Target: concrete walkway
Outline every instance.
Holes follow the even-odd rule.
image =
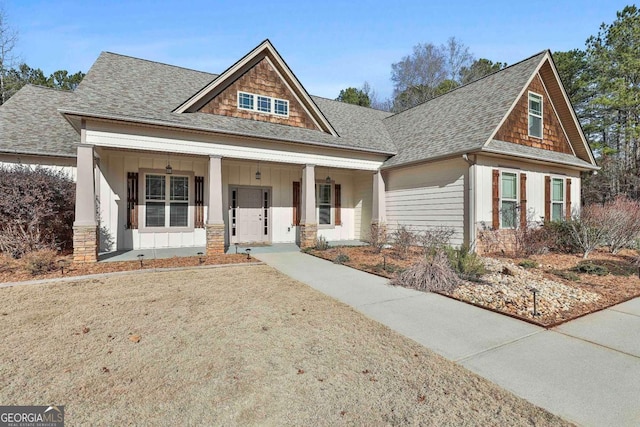
[[[292,250],[288,251],[251,254],[285,274],[351,306],[368,316],[537,405],[572,422],[588,426],[640,426],[640,298],[568,323],[552,331],[437,295],[389,286],[385,279]]]

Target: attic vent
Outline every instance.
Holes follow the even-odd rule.
[[[253,94],[251,93],[238,91],[237,102],[238,108],[244,110],[249,110],[260,113],[271,114],[283,117],[288,117],[289,113],[289,101],[275,98],[269,96]]]

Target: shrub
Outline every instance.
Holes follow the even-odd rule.
[[[370,227],[368,239],[368,243],[373,247],[376,253],[380,253],[383,248],[388,244],[388,236],[386,224],[382,223],[372,223]]]
[[[566,280],[575,281],[580,281],[580,277],[576,274],[572,272],[568,271],[560,270],[554,270],[556,269],[549,271],[553,274]]]
[[[337,264],[343,264],[350,261],[350,260],[349,256],[343,253],[339,253],[336,257],[333,262]]]
[[[28,252],[46,249],[55,249],[70,248],[72,244],[75,200],[75,184],[64,172],[38,167],[34,168],[24,165],[17,165],[10,167],[0,167],[0,251],[7,253],[17,259]]]
[[[551,249],[557,252],[568,253],[576,253],[580,252],[580,248],[573,238],[570,225],[567,221],[546,222],[543,228],[545,229],[549,239]]]
[[[57,269],[56,262],[56,251],[48,249],[31,252],[25,255],[25,269],[33,275],[43,274]]]
[[[407,256],[411,247],[415,245],[417,238],[416,234],[406,225],[398,225],[392,236],[394,248],[397,252],[401,259],[406,259]]]
[[[526,260],[522,260],[518,265],[526,269],[538,267],[538,263],[535,261],[530,259],[524,259]]]
[[[580,214],[580,217],[575,217],[567,222],[573,242],[582,250],[584,259],[587,259],[589,254],[595,249],[606,241],[607,229],[605,225],[606,219],[605,208],[599,205],[591,205],[584,208]]]
[[[445,253],[439,252],[423,259],[400,273],[393,278],[390,283],[395,286],[402,286],[418,290],[430,292],[451,292],[459,284],[460,280],[453,270]]]
[[[325,237],[323,236],[319,236],[316,240],[315,247],[313,247],[317,250],[322,251],[329,249],[329,244]]]
[[[598,275],[599,276],[604,276],[609,274],[609,270],[604,266],[595,264],[591,262],[580,262],[576,266],[571,268],[571,270],[581,273]]]
[[[417,242],[421,245],[425,255],[431,254],[438,250],[448,246],[451,238],[456,231],[451,227],[445,227],[441,226],[427,229],[422,232],[417,234]]]
[[[486,270],[481,258],[475,253],[471,251],[468,245],[462,245],[459,249],[454,249],[450,247],[446,249],[446,254],[453,269],[461,279],[468,280],[477,281],[481,275],[485,274]]]
[[[615,254],[624,248],[633,246],[634,241],[640,236],[640,202],[631,200],[623,196],[619,196],[611,202],[605,204],[602,208],[603,219],[601,224],[606,230],[605,242],[609,247],[610,251]]]

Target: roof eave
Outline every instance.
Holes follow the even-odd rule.
[[[566,162],[559,160],[552,160],[536,158],[523,154],[507,152],[500,150],[493,150],[489,147],[485,147],[474,153],[477,154],[485,154],[496,155],[502,157],[515,157],[526,160],[533,163],[561,165],[575,170],[586,171],[596,171],[601,169],[601,167],[594,165],[588,165],[586,161],[584,165],[578,165],[570,162]]]
[[[159,120],[104,114],[90,113],[65,109],[57,110],[66,117],[69,122],[73,123],[70,116],[76,116],[80,118],[91,118],[100,120],[111,121],[165,128],[198,132],[215,135],[223,135],[264,140],[269,141],[302,144],[319,147],[323,147],[350,151],[354,151],[379,155],[393,156],[397,154],[396,152],[364,148],[360,147],[350,147],[342,145],[309,141],[290,138],[262,137],[251,134],[194,126],[166,122]]]

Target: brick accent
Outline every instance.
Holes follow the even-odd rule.
[[[225,254],[225,228],[224,224],[206,224],[206,255]]]
[[[311,117],[297,100],[276,71],[266,59],[263,59],[248,71],[201,108],[199,112],[263,121],[316,130],[322,130],[316,126]],[[289,101],[289,117],[281,117],[270,114],[254,112],[237,108],[237,91],[243,91],[255,94],[268,96]]]
[[[300,240],[299,245],[301,249],[315,246],[317,238],[317,224],[305,224],[300,226]]]
[[[84,263],[97,262],[97,241],[98,231],[97,226],[73,226],[73,261],[77,263]]]
[[[539,74],[535,77],[497,133],[495,139],[527,146],[549,150],[568,154],[572,154],[571,148],[567,139],[563,131],[559,120],[554,109],[549,95],[545,89]],[[543,96],[543,139],[528,136],[528,94],[529,90]]]

